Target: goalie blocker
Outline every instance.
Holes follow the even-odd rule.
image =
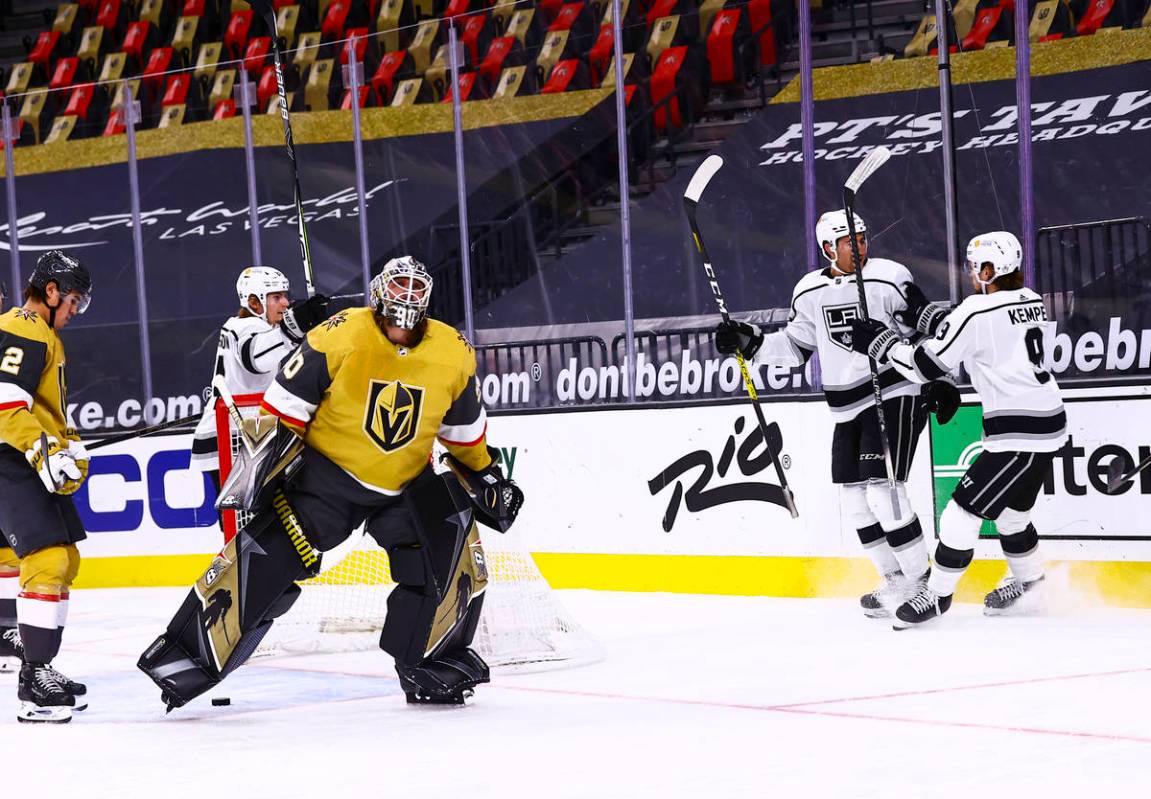
[[[392,576],[398,584],[390,596],[379,645],[395,658],[397,671],[408,702],[461,704],[476,685],[490,680],[487,665],[469,646],[476,632],[488,577],[472,502],[459,481],[450,474],[438,475],[429,466],[398,496],[388,497],[362,487],[326,457],[306,446],[302,455],[303,465],[254,517],[202,574],[166,630],[143,654],[137,666],[157,683],[169,710],[181,706],[216,685],[251,656],[275,619],[289,610],[302,590],[294,583],[319,573],[320,551],[331,550],[366,520],[366,530],[388,554]],[[276,475],[292,469],[271,469]]]

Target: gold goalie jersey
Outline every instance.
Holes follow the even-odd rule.
[[[0,442],[23,452],[31,448],[43,432],[55,437],[62,443],[66,441],[67,418],[66,413],[65,357],[63,344],[57,334],[37,313],[16,307],[0,316]]]
[[[300,433],[305,443],[327,457],[365,487],[389,495],[397,494],[427,466],[436,438],[467,467],[479,470],[491,465],[485,439],[487,420],[475,381],[475,352],[463,335],[450,326],[430,318],[421,342],[411,349],[391,343],[377,326],[372,308],[342,310],[309,332],[295,353],[285,361],[264,398],[261,406]]]

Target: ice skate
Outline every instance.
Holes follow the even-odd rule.
[[[1043,606],[1045,591],[1045,578],[1041,575],[1035,580],[1023,582],[1008,574],[999,584],[996,589],[986,595],[984,601],[984,614],[988,616],[1007,615],[1024,615],[1041,611]]]
[[[20,703],[17,715],[18,721],[24,723],[66,723],[71,721],[75,700],[65,689],[53,670],[45,664],[25,663],[20,668],[18,695]]]
[[[931,589],[924,582],[916,593],[896,610],[893,629],[900,630],[919,625],[944,614],[950,608],[952,601],[952,595],[942,596],[938,595]]]

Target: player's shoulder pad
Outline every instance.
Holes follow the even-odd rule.
[[[901,287],[905,284],[913,281],[910,271],[905,265],[889,259],[881,258],[869,258],[864,269],[865,279],[889,281]]]
[[[21,307],[16,307],[0,316],[0,329],[15,336],[29,340],[48,344],[57,338],[56,334],[40,316],[33,311],[26,310]]]
[[[374,310],[364,307],[362,308],[348,308],[339,311],[314,327],[307,335],[307,341],[312,348],[324,352],[333,352],[342,348],[354,349],[362,342],[365,335],[382,335],[374,320]]]
[[[793,289],[792,296],[793,301],[801,295],[806,293],[813,289],[832,284],[833,279],[827,276],[827,267],[813,270],[802,276]]]
[[[243,338],[250,335],[262,333],[271,329],[272,326],[258,316],[249,316],[245,317],[233,316],[224,323],[223,327],[230,332],[234,334],[239,338]]]
[[[448,357],[470,363],[474,369],[475,357],[475,350],[473,345],[461,331],[439,320],[428,318],[423,342],[431,345]]]

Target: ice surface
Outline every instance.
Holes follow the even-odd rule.
[[[250,663],[207,696],[165,717],[157,689],[133,666],[140,652],[159,633],[185,591],[166,589],[75,590],[64,650],[54,665],[90,686],[91,706],[68,725],[17,725],[14,674],[0,675],[0,750],[4,760],[4,797],[50,793],[76,797],[566,797],[973,797],[972,789],[1018,791],[1030,797],[1141,795],[1151,782],[1151,612],[1093,608],[1034,618],[983,618],[974,605],[959,605],[928,628],[893,633],[888,623],[864,619],[852,602],[568,591],[561,597],[574,616],[602,640],[608,657],[593,666],[525,674],[496,674],[466,708],[416,708],[405,705],[387,657],[379,652],[267,659]],[[229,707],[212,707],[209,696],[230,696]]]

